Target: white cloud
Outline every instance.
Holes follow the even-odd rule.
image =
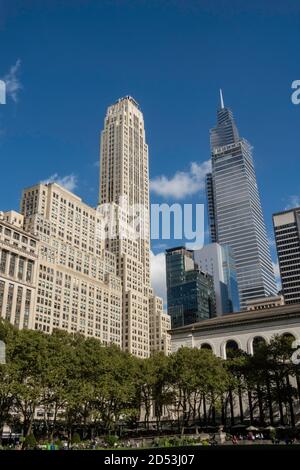
[[[56,173],[55,173],[45,180],[40,182],[43,184],[52,183],[56,183],[61,186],[70,191],[73,191],[77,186],[77,177],[73,174],[68,175],[61,177]]]
[[[167,303],[166,282],[165,252],[156,253],[156,255],[151,251],[150,263],[151,267],[151,283],[156,295],[162,297],[165,305]]]
[[[18,100],[18,94],[21,89],[22,89],[22,85],[18,76],[21,64],[21,60],[19,59],[18,59],[15,64],[11,67],[9,71],[3,78],[4,81],[6,85],[6,95],[11,97],[12,100],[16,103]]]
[[[289,197],[289,202],[287,206],[286,205],[285,210],[292,209],[290,208],[300,207],[300,196],[296,195],[293,195]]]
[[[275,278],[278,290],[281,290],[281,280],[279,266],[278,262],[273,262],[273,271],[274,269]]]
[[[211,161],[208,160],[200,164],[193,162],[190,165],[189,171],[177,171],[173,177],[169,178],[163,175],[157,177],[150,181],[150,188],[152,192],[165,198],[171,197],[178,200],[190,195],[192,195],[204,189],[205,185],[205,175],[211,171]]]

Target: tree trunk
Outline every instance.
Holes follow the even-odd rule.
[[[263,405],[262,394],[261,389],[259,385],[257,385],[257,392],[259,408],[260,419],[260,423],[263,425],[265,420],[264,413]]]
[[[251,425],[253,422],[253,410],[252,395],[251,391],[248,386],[248,400],[249,406],[250,420]]]
[[[280,417],[280,424],[283,425],[284,423],[284,419],[283,406],[281,397],[280,384],[277,373],[275,374],[276,378],[276,386],[277,392],[278,402]]]
[[[204,425],[207,426],[207,415],[206,402],[205,393],[203,396],[203,407],[204,421]]]
[[[234,410],[233,397],[232,390],[230,387],[229,394],[230,407],[231,419],[231,426],[234,426],[235,423]]]
[[[244,417],[243,404],[242,395],[241,386],[239,385],[238,390],[239,402],[240,414],[240,418],[242,424],[244,421]]]
[[[269,374],[267,374],[266,382],[267,388],[268,403],[269,411],[270,424],[273,426],[274,425],[274,421],[273,410],[271,392],[270,385],[270,381]]]

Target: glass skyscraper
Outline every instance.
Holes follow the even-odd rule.
[[[208,174],[206,180],[206,188],[207,192],[211,241],[220,243],[222,245],[228,245],[232,248],[236,266],[238,286],[241,309],[245,309],[245,301],[264,297],[276,294],[276,286],[265,225],[263,217],[250,144],[240,136],[231,110],[225,107],[221,92],[221,106],[217,113],[217,126],[210,131],[211,154],[212,162],[212,173]]]
[[[171,326],[174,328],[197,322],[215,316],[216,310],[214,286],[213,276],[200,271],[193,258],[193,251],[188,250],[184,247],[177,247],[166,250],[166,265],[167,293],[168,313],[171,317]]]
[[[221,315],[239,311],[240,307],[235,263],[232,250],[229,246],[224,245],[222,246],[217,243],[211,243],[198,250],[194,251],[194,259],[199,268],[199,270],[209,274],[213,277],[216,302],[216,311],[217,315]]]

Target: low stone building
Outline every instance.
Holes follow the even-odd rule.
[[[211,349],[219,357],[226,359],[226,350],[231,349],[240,349],[252,355],[256,344],[258,344],[262,341],[269,342],[276,335],[290,335],[296,340],[300,339],[300,304],[295,305],[286,305],[264,310],[240,312],[206,320],[174,329],[170,331],[171,336],[172,352],[176,352],[181,346]]]

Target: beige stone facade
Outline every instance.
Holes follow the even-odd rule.
[[[227,348],[239,349],[244,351],[249,354],[253,354],[256,341],[261,341],[268,343],[276,336],[288,335],[292,337],[296,340],[300,340],[300,310],[299,305],[284,305],[267,309],[229,314],[174,329],[170,331],[171,335],[172,352],[176,352],[181,347],[190,347],[210,349],[215,355],[227,359]]]
[[[114,343],[121,346],[122,330],[122,295],[121,282],[116,273],[116,261],[115,256],[104,249],[104,242],[99,234],[102,221],[101,217],[96,210],[83,203],[80,198],[56,184],[40,184],[24,190],[21,205],[21,210],[24,217],[24,226],[27,231],[39,237],[40,243],[38,264],[36,305],[33,317],[33,328],[50,333],[56,328],[63,329],[69,332],[80,332],[86,336],[98,338],[104,344]]]
[[[101,170],[99,204],[96,209],[86,205],[79,197],[55,183],[41,183],[23,190],[21,205],[21,214],[11,212],[2,217],[0,239],[0,314],[20,328],[30,328],[50,333],[56,328],[97,338],[104,344],[114,343],[137,357],[145,358],[156,350],[170,352],[170,341],[166,331],[170,328],[169,317],[163,311],[161,299],[154,296],[150,283],[150,231],[148,153],[142,112],[133,98],[126,96],[108,108],[101,139]],[[138,212],[139,224],[136,226],[132,207]],[[16,258],[17,263],[13,274],[11,266]],[[27,270],[32,269],[32,276],[28,279]]]
[[[274,307],[283,306],[284,304],[284,298],[281,294],[277,296],[273,296],[262,298],[249,300],[245,302],[246,309],[247,311],[260,310],[269,309]]]
[[[100,176],[100,192],[99,197],[100,209],[105,205],[113,205],[118,213],[117,222],[117,236],[108,238],[106,242],[106,248],[115,254],[117,259],[117,273],[122,280],[123,292],[123,349],[139,357],[148,357],[150,353],[150,328],[153,323],[150,319],[149,299],[152,291],[150,285],[150,236],[148,150],[146,141],[143,115],[136,101],[132,97],[126,96],[108,108],[101,137]],[[138,209],[140,225],[134,225],[134,217]]]
[[[160,298],[153,295],[153,296],[149,298],[149,307],[150,329],[150,350],[151,354],[158,352],[162,352],[166,355],[169,355],[171,352],[171,337],[169,331],[171,328],[171,318],[163,309],[163,300]]]
[[[23,228],[23,216],[15,211],[0,213],[0,317],[7,320],[19,329],[26,328],[32,328],[32,314],[34,310],[36,294],[36,284],[37,264],[39,244],[37,237],[27,233]]]

